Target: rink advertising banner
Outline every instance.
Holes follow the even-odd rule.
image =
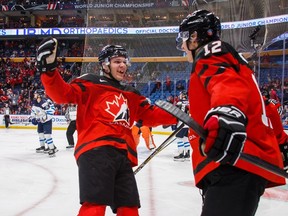
[[[115,27],[85,27],[49,28],[34,28],[12,29],[0,29],[0,37],[11,36],[37,36],[60,35],[133,35],[156,34],[173,34],[178,33],[180,27],[176,26],[165,26],[163,27],[147,27],[137,28]],[[288,14],[276,16],[257,19],[240,21],[230,22],[223,22],[221,26],[223,30],[227,29],[246,28],[265,25],[272,24],[283,23],[288,22]]]
[[[32,124],[29,120],[30,115],[10,115],[10,120],[12,123],[13,124],[9,126],[10,128],[27,129],[36,129],[36,126]],[[52,120],[53,124],[53,129],[59,130],[63,130],[67,128],[68,127],[68,123],[65,118],[65,116],[59,115],[55,115],[57,116],[53,116]],[[162,126],[158,126],[158,127],[152,129],[152,132],[155,134],[163,135],[167,135],[171,134],[172,131],[170,127],[165,129],[164,130]],[[5,128],[4,115],[1,114],[0,117],[0,129],[3,128]]]
[[[73,5],[74,9],[96,9],[113,8],[117,9],[122,8],[150,8],[155,7],[155,3],[120,3],[108,4],[110,3],[104,4],[91,3],[89,4],[82,4],[76,5],[78,4]],[[63,5],[62,9],[67,9],[65,8],[70,6],[68,5]],[[69,9],[71,9],[70,7]]]
[[[49,1],[49,3],[47,4],[37,4],[37,1],[32,4],[25,4],[25,5],[9,3],[7,4],[0,4],[2,12],[3,11],[24,11],[55,10],[69,10],[78,9],[76,10],[85,9],[109,9],[113,8],[115,9],[124,8],[128,9],[135,8],[135,9],[140,8],[149,8],[160,7],[167,6],[165,7],[173,6],[167,2],[163,2],[159,3],[155,2],[147,3],[106,3],[101,4],[101,3],[78,4],[70,3],[60,3],[60,1]]]
[[[15,127],[24,126],[35,126],[30,122],[29,121],[29,115],[10,115],[10,121],[12,122],[12,126]],[[63,128],[67,128],[68,124],[64,116],[58,115],[60,116],[56,115],[58,116],[53,116],[52,120],[53,124],[53,128],[56,127]],[[2,115],[0,115],[0,126],[5,127],[4,116]]]
[[[66,28],[34,28],[12,29],[0,29],[0,36],[33,36],[40,35],[38,36],[59,35],[113,35],[117,34],[124,35],[150,34],[177,33],[179,27],[167,26],[165,27],[159,27],[141,28],[137,28],[115,27],[84,27],[70,28],[72,27]]]
[[[10,115],[10,120],[12,123],[13,124],[9,126],[12,128],[19,128],[23,129],[27,128],[28,129],[32,128],[36,128],[36,126],[32,124],[29,120],[30,115]],[[53,124],[53,129],[58,129],[60,130],[65,129],[68,127],[68,123],[65,118],[65,116],[59,115],[55,115],[57,116],[53,116],[52,120]],[[161,126],[159,126],[152,129],[152,133],[162,135],[168,135],[172,133],[171,127],[170,127],[163,129],[163,127]],[[1,114],[0,117],[0,129],[3,128],[5,128],[4,115]],[[283,125],[285,130],[288,130],[288,118],[283,121]]]

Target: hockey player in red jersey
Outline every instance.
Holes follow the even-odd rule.
[[[201,216],[213,216],[217,215],[226,216],[254,216],[256,212],[260,198],[266,188],[285,184],[285,179],[238,158],[241,152],[247,153],[279,167],[284,168],[279,148],[273,130],[265,113],[265,106],[253,72],[244,58],[229,44],[220,40],[221,26],[219,18],[207,10],[198,10],[189,15],[181,22],[176,40],[177,48],[186,52],[188,61],[193,63],[188,91],[190,107],[189,111],[192,118],[207,130],[207,137],[205,141],[195,139],[190,142],[192,149],[192,162],[196,186],[202,189],[203,203]]]
[[[78,216],[101,216],[105,215],[106,206],[110,206],[115,214],[116,212],[118,216],[138,216],[138,209],[140,206],[139,196],[136,182],[132,167],[138,165],[136,147],[131,131],[131,128],[134,122],[142,121],[143,125],[152,127],[164,124],[175,124],[177,120],[171,115],[157,107],[150,104],[137,90],[130,86],[123,85],[120,83],[123,79],[129,65],[129,60],[127,51],[121,46],[115,45],[108,45],[103,48],[98,57],[103,76],[98,76],[91,73],[85,74],[75,79],[69,84],[62,80],[57,68],[57,48],[58,44],[57,39],[50,37],[43,40],[37,50],[37,68],[41,73],[41,79],[48,95],[56,102],[65,104],[70,103],[77,104],[77,123],[78,138],[74,154],[78,165],[80,196],[81,207]]]
[[[283,160],[284,170],[288,171],[288,136],[284,130],[284,128],[281,119],[281,115],[283,108],[279,102],[273,99],[269,99],[269,95],[266,94],[262,92],[266,110],[266,114],[267,116],[271,122],[273,129],[274,132],[277,139],[282,156]]]

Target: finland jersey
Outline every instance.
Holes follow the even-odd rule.
[[[40,102],[36,101],[38,100],[33,100],[32,103],[31,116],[36,118],[39,122],[44,123],[51,120],[55,112],[55,108],[54,104],[50,99],[42,98]]]
[[[184,112],[187,113],[189,112],[189,103],[188,99],[181,99],[177,102],[176,106]],[[180,122],[176,125],[178,126],[183,122]],[[187,125],[183,126],[188,128],[188,127]]]

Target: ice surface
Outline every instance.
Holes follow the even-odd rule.
[[[0,216],[76,216],[80,207],[79,202],[77,166],[73,154],[73,149],[66,150],[67,140],[66,142],[65,130],[53,130],[53,136],[54,142],[59,150],[55,158],[49,158],[47,154],[43,154],[35,153],[35,148],[39,147],[37,134],[35,130],[31,129],[0,129]],[[172,143],[154,158],[136,175],[140,196],[142,206],[139,211],[141,216],[199,216],[201,211],[201,197],[199,191],[194,185],[191,162],[177,162],[173,161],[173,157],[177,150],[176,143]],[[257,216],[287,216],[288,210],[288,185],[267,190],[262,198],[257,212]],[[139,165],[148,157],[151,152],[147,150],[142,139],[138,149],[139,161]],[[167,137],[166,135],[153,135],[158,147]],[[108,207],[105,215],[110,216],[114,215]]]

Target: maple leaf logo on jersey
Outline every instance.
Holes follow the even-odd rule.
[[[127,103],[127,101],[121,93],[119,96],[116,96],[115,94],[115,100],[114,100],[111,102],[106,101],[107,108],[104,110],[107,112],[113,116],[114,116],[114,122],[118,122],[122,124],[125,126],[129,127],[130,114],[129,109]]]

